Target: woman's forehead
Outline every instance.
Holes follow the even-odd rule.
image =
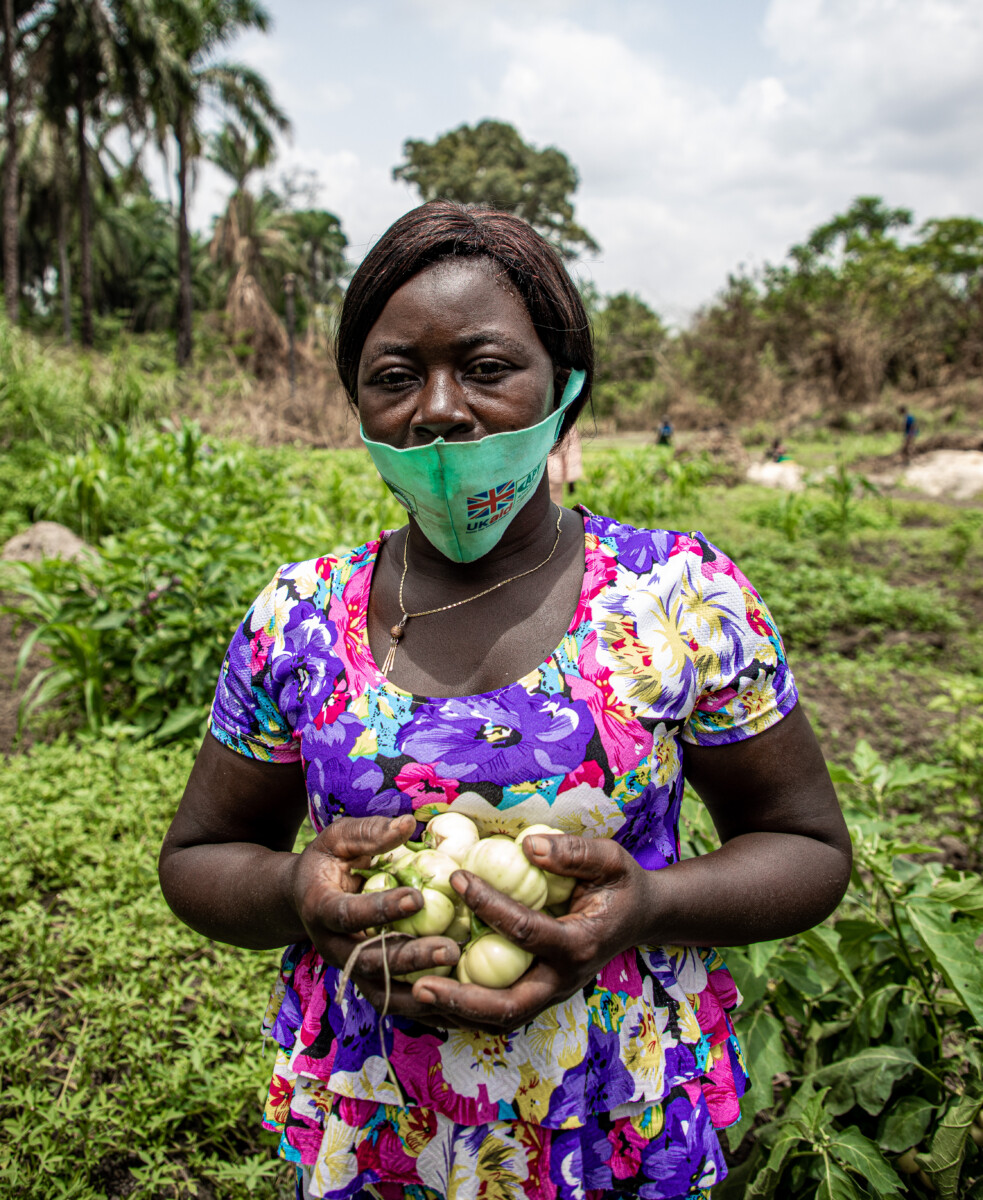
[[[524,302],[506,272],[489,258],[450,258],[429,266],[414,276],[393,293],[367,336],[362,352],[376,354],[381,343],[399,344],[423,337],[443,336],[465,346],[484,341],[489,333],[505,339],[524,341],[530,338],[540,341]]]

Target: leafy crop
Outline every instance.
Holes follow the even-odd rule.
[[[732,1131],[732,1147],[747,1137],[747,1119],[757,1118],[744,1161],[720,1189],[721,1199],[850,1200],[933,1193],[949,1198],[983,1195],[983,1158],[969,1133],[983,1103],[983,960],[974,945],[983,933],[983,883],[978,876],[945,869],[936,861],[918,860],[933,850],[904,834],[919,818],[892,815],[889,805],[899,797],[934,782],[951,783],[948,769],[884,761],[862,741],[849,767],[833,767],[834,779],[842,785],[856,857],[850,892],[833,920],[796,938],[726,952],[745,999],[738,1026],[756,1083],[741,1104],[745,1120]],[[699,814],[690,819],[690,849],[696,854],[712,847],[713,840]]]

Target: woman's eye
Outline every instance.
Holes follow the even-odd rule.
[[[395,369],[390,369],[378,373],[371,381],[372,384],[386,388],[396,388],[404,385],[410,381],[411,377],[407,372]]]
[[[474,364],[470,369],[472,374],[484,379],[499,377],[509,369],[505,363],[497,361],[482,361]]]

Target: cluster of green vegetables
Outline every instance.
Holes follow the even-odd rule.
[[[559,835],[563,831],[544,825],[527,826],[514,839],[501,833],[482,837],[476,824],[464,814],[445,812],[429,820],[422,841],[411,842],[376,857],[364,876],[363,891],[385,891],[401,886],[416,887],[425,901],[420,911],[392,923],[391,929],[414,937],[445,936],[464,946],[454,973],[460,981],[490,988],[507,988],[517,981],[533,962],[533,956],[501,934],[484,925],[462,901],[449,880],[458,868],[470,871],[512,899],[534,910],[546,909],[560,916],[576,885],[577,880],[540,869],[527,859],[521,844],[530,835]],[[451,966],[439,966],[400,977],[409,982],[428,974],[450,975]]]

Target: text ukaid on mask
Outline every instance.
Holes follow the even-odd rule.
[[[446,441],[441,437],[426,445],[402,450],[367,438],[360,428],[361,436],[381,476],[400,504],[412,515],[431,544],[452,561],[471,562],[488,553],[499,542],[508,526],[537,488],[567,408],[581,392],[586,373],[575,369],[570,375],[557,408],[538,424],[524,429],[493,434],[474,441]]]

